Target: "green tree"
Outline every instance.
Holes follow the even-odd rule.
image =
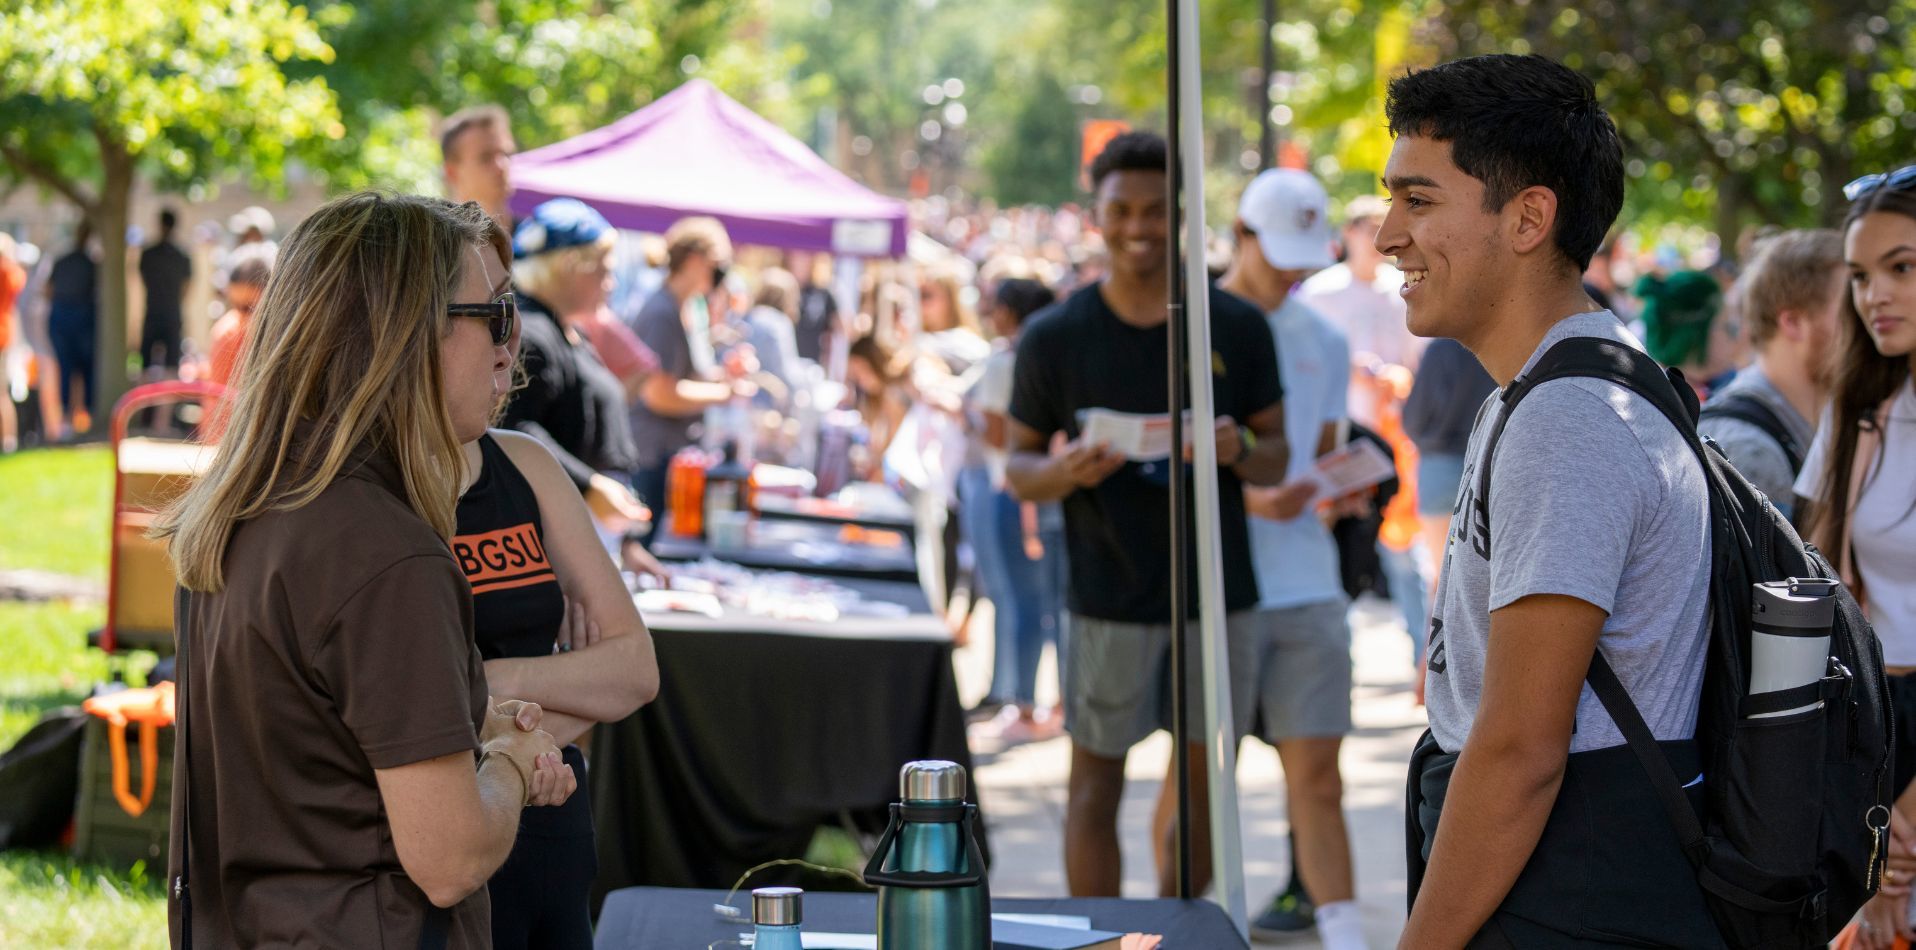
[[[1857,174],[1904,165],[1916,147],[1916,73],[1909,50],[1916,37],[1916,4],[1905,0],[1775,0],[1730,5],[1694,0],[1631,3],[1625,16],[1617,0],[1584,3],[1538,0],[1520,6],[1477,0],[1445,0],[1446,41],[1439,50],[1445,55],[1496,51],[1539,52],[1591,75],[1626,140],[1631,214],[1657,223],[1673,219],[1710,221],[1726,247],[1750,223],[1802,226],[1832,223],[1842,215],[1841,186]]]
[[[1000,204],[1061,204],[1078,198],[1078,114],[1059,80],[1047,71],[1039,74],[1028,85],[1020,109],[1013,115],[1010,129],[985,154],[983,165],[991,183],[991,194]]]
[[[229,169],[277,179],[296,142],[344,136],[332,92],[322,79],[289,79],[283,67],[297,61],[324,62],[334,54],[320,36],[321,24],[284,0],[255,0],[231,5],[200,0],[27,0],[0,13],[0,156],[9,175],[39,184],[78,206],[99,237],[103,258],[98,334],[98,387],[94,415],[102,419],[127,386],[126,346],[127,324],[126,234],[131,190],[141,174],[171,186],[207,181]]]
[[[602,126],[642,106],[696,74],[705,75],[730,92],[753,91],[774,69],[732,54],[756,47],[748,30],[756,0],[453,0],[429,5],[408,0],[322,0],[319,9],[338,13],[324,37],[339,54],[330,62],[305,64],[304,74],[319,77],[335,90],[353,136],[320,145],[311,161],[344,187],[384,184],[428,193],[438,189],[440,155],[432,129],[438,118],[471,105],[493,102],[508,110],[521,148],[535,147]]]

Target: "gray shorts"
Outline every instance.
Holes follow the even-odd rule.
[[[1255,670],[1256,719],[1250,731],[1273,744],[1285,739],[1342,737],[1352,729],[1351,698],[1353,667],[1347,602],[1341,595],[1337,599],[1294,607],[1262,610],[1250,615],[1254,629],[1247,654]]]
[[[1154,731],[1172,727],[1169,624],[1139,624],[1104,620],[1072,614],[1067,627],[1062,678],[1066,728],[1078,748],[1105,758],[1118,758]],[[1234,737],[1248,735],[1257,704],[1256,647],[1262,625],[1255,611],[1243,611],[1227,615],[1228,666],[1231,676]],[[1187,712],[1192,729],[1202,732],[1203,694],[1198,672],[1201,661],[1201,630],[1196,620],[1187,629]]]

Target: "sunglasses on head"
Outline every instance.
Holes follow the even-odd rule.
[[[1843,194],[1847,200],[1856,201],[1882,189],[1899,190],[1916,182],[1916,165],[1910,165],[1890,172],[1865,175],[1854,180],[1843,187]]]
[[[518,318],[515,295],[507,291],[490,303],[455,303],[448,305],[447,312],[450,317],[485,319],[494,345],[503,346],[509,342]]]

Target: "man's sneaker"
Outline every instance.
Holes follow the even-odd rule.
[[[1271,939],[1294,935],[1310,929],[1315,925],[1315,908],[1310,898],[1300,889],[1286,891],[1275,896],[1268,907],[1250,925],[1251,935],[1255,938]]]

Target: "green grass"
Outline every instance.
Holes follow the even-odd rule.
[[[8,747],[48,709],[80,703],[90,686],[107,678],[110,664],[105,654],[85,648],[85,635],[102,624],[105,611],[98,605],[78,605],[61,603],[29,604],[0,602],[0,669],[0,748]],[[123,663],[139,674],[152,664],[152,655],[134,653]]]
[[[27,948],[145,948],[167,945],[167,911],[163,891],[164,868],[146,868],[142,862],[129,869],[77,863],[62,854],[9,851],[0,853],[0,946]]]
[[[129,868],[77,863],[63,851],[0,851],[0,948],[142,948],[166,945],[166,908],[161,882],[165,870],[137,865]],[[32,568],[105,581],[112,469],[110,453],[102,447],[30,451],[0,458],[0,569]],[[8,748],[48,709],[80,702],[94,683],[107,679],[112,665],[103,653],[85,648],[85,635],[102,624],[102,604],[0,603],[0,749]],[[153,655],[136,653],[121,662],[136,682],[153,661]]]
[[[110,450],[102,445],[73,448],[38,449],[0,456],[0,569],[35,569],[77,576],[103,584],[106,577],[113,483],[113,462]]]

